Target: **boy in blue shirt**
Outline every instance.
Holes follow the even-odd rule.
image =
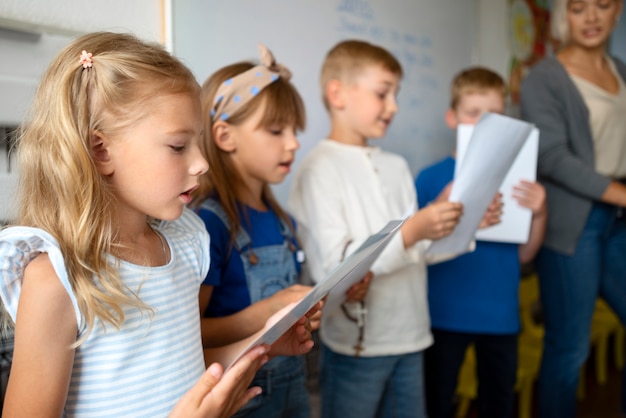
[[[425,353],[425,380],[428,414],[430,418],[448,418],[452,416],[454,405],[453,401],[459,372],[467,347],[473,343],[476,349],[478,382],[478,409],[480,418],[491,417],[504,418],[512,416],[517,365],[517,336],[519,328],[518,290],[521,264],[530,262],[539,248],[544,236],[546,217],[545,191],[539,183],[523,181],[510,192],[519,205],[533,210],[532,223],[528,242],[522,245],[493,242],[477,241],[475,251],[446,262],[428,266],[428,299],[434,343]],[[445,116],[446,124],[454,130],[460,124],[475,124],[484,112],[504,113],[506,89],[503,78],[487,68],[473,67],[460,72],[453,80],[451,105]],[[415,182],[420,207],[424,207],[436,198],[453,179],[456,159],[452,155],[420,172]]]

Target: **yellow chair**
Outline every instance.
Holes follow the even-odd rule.
[[[603,299],[599,298],[596,303],[595,311],[592,318],[591,331],[591,342],[595,349],[596,378],[599,384],[603,384],[607,382],[608,359],[607,360],[609,339],[612,335],[615,339],[615,349],[616,363],[619,367],[620,362],[623,366],[623,346],[624,330],[617,316]]]
[[[624,329],[616,315],[602,299],[598,299],[592,319],[590,343],[594,348],[596,376],[598,383],[602,384],[607,381],[608,359],[608,345],[610,337],[614,337],[615,364],[621,368],[624,364]],[[520,335],[520,349],[525,351],[532,350],[535,354],[531,355],[540,360],[540,353],[542,349],[544,330],[542,325],[536,323],[533,319],[539,299],[538,280],[536,274],[522,278],[520,282],[520,313],[522,328]],[[580,399],[584,398],[585,386],[585,368],[581,367],[577,396]],[[534,369],[534,364],[532,360],[529,368]],[[520,358],[521,367],[524,367],[523,363]]]
[[[521,277],[519,289],[519,302],[521,329],[518,340],[518,367],[516,389],[518,393],[518,418],[530,418],[532,414],[532,400],[534,383],[537,378],[539,370],[543,348],[544,327],[536,319],[540,308],[538,279],[536,273]]]
[[[614,355],[616,367],[620,370],[622,370],[624,366],[625,362],[625,358],[626,352],[625,354],[626,331],[623,324],[618,329],[615,334],[614,347]]]
[[[592,318],[590,337],[590,343],[594,350],[596,381],[600,384],[604,384],[607,382],[608,364],[608,345],[611,335],[614,339],[614,355],[616,367],[620,369],[624,366],[624,328],[615,314],[603,299],[598,298]],[[585,398],[586,366],[581,367],[579,378],[579,385],[577,391],[577,397],[580,401]]]
[[[478,385],[476,373],[476,355],[474,346],[472,343],[465,352],[465,357],[459,372],[458,381],[456,391],[456,395],[458,399],[458,403],[456,411],[456,418],[462,418],[466,416],[472,401],[476,398]]]
[[[517,379],[515,388],[518,392],[518,418],[531,418],[533,387],[538,375],[543,347],[544,327],[536,319],[539,308],[539,291],[538,278],[536,274],[532,274],[523,277],[520,281],[519,294],[519,301],[521,329],[518,341],[518,364]],[[626,334],[625,329],[614,312],[610,308],[605,301],[598,298],[592,319],[590,343],[594,349],[596,376],[598,383],[603,384],[607,382],[608,360],[608,345],[611,335],[614,339],[614,360],[617,368],[622,369],[625,363],[625,348]],[[465,417],[471,403],[477,397],[476,358],[474,346],[469,346],[460,372],[456,393],[459,400],[456,414],[457,418]],[[585,366],[581,367],[577,397],[583,399],[585,392]]]
[[[456,392],[458,403],[456,410],[456,417],[461,418],[465,417],[473,400],[476,399],[476,395],[478,392],[478,380],[476,377],[476,350],[473,344],[466,348],[465,357],[459,371],[459,378],[457,383]]]
[[[541,355],[541,351],[532,347],[530,348],[520,344],[518,354],[518,365],[515,389],[518,393],[519,398],[518,403],[518,418],[531,418],[532,412],[532,398],[534,383],[538,373]],[[472,401],[477,398],[477,391],[478,383],[476,373],[476,357],[474,345],[470,345],[467,350],[465,356],[464,361],[460,370],[456,392],[458,403],[456,411],[456,418],[462,418],[466,416]]]

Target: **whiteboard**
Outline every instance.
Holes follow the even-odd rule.
[[[244,60],[258,60],[257,43],[263,43],[272,51],[277,61],[288,67],[293,73],[292,81],[304,99],[307,113],[307,129],[299,135],[301,145],[293,170],[308,151],[329,133],[328,116],[322,103],[319,76],[322,62],[328,50],[340,40],[354,38],[366,40],[387,48],[400,60],[405,74],[398,97],[399,111],[385,138],[370,143],[405,156],[414,174],[423,167],[449,154],[454,146],[454,133],[444,124],[444,115],[449,103],[449,85],[452,78],[460,69],[472,64],[475,51],[476,0],[235,0],[172,0],[172,52],[189,66],[201,84],[212,73],[225,65]],[[280,202],[286,203],[291,180],[289,175],[284,182],[273,188]]]

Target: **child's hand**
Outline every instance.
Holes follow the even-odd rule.
[[[231,416],[251,399],[261,393],[261,389],[257,387],[248,388],[255,374],[268,360],[267,352],[270,346],[265,345],[253,348],[238,361],[224,374],[222,366],[218,363],[213,363],[204,373],[199,380],[178,402],[170,414],[170,418],[225,418]]]
[[[282,355],[297,355],[304,354],[310,351],[314,344],[311,338],[311,331],[318,328],[321,317],[323,301],[320,301],[304,316],[285,333],[272,344],[269,355],[273,356]],[[295,303],[292,303],[271,317],[267,322],[266,329],[272,326],[275,322],[281,318],[292,308]],[[316,326],[313,322],[317,322]]]
[[[310,331],[313,331],[319,329],[321,323],[322,315],[322,308],[325,303],[326,298],[324,298],[305,315],[308,319],[307,326]]]
[[[357,302],[364,301],[369,289],[370,283],[373,276],[373,272],[368,272],[362,279],[362,280],[350,287],[346,293],[346,297],[345,302],[351,303],[352,302]]]
[[[402,227],[402,233],[405,247],[409,246],[422,239],[428,239],[435,240],[440,239],[450,234],[454,229],[458,223],[463,212],[463,204],[456,202],[434,202],[420,210],[407,220]]]
[[[479,229],[484,228],[495,225],[501,222],[502,209],[503,205],[502,198],[502,194],[498,192],[493,199],[487,209],[479,225]]]
[[[451,180],[444,188],[439,194],[434,201],[435,202],[445,202],[449,200],[449,196],[452,188],[453,183]]]
[[[277,292],[273,295],[268,298],[268,300],[270,303],[271,315],[279,311],[292,302],[296,302],[302,299],[312,288],[311,286],[306,286],[297,284],[288,287]]]
[[[513,191],[513,198],[517,201],[520,206],[530,209],[533,213],[533,217],[536,217],[545,215],[547,211],[546,206],[546,195],[544,187],[539,183],[522,180],[518,185],[514,186]]]

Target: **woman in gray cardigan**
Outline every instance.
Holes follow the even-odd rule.
[[[579,371],[589,353],[590,325],[597,296],[603,297],[620,317],[622,323],[626,323],[626,223],[623,209],[626,205],[626,129],[626,65],[606,53],[608,41],[623,8],[623,0],[555,0],[552,12],[552,33],[563,45],[554,56],[548,57],[534,67],[522,84],[521,97],[522,118],[535,124],[540,130],[538,171],[540,179],[546,190],[549,216],[544,244],[535,261],[540,281],[541,299],[545,322],[544,350],[539,381],[539,416],[543,418],[574,417]],[[622,408],[626,413],[626,396],[622,395]]]

